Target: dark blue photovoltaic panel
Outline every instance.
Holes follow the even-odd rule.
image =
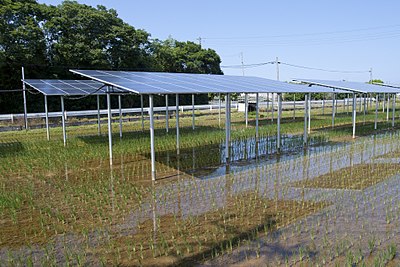
[[[365,83],[358,82],[340,81],[317,80],[311,79],[295,79],[297,80],[305,83],[318,85],[327,87],[353,91],[361,93],[400,93],[400,89],[391,87]]]
[[[133,92],[139,94],[186,94],[209,93],[289,93],[328,92],[339,91],[324,87],[314,88],[310,88],[307,86],[286,83],[258,77],[238,76],[218,75],[198,74],[176,73],[150,72],[107,71],[97,70],[71,70],[72,72],[108,85]]]
[[[106,88],[103,83],[91,80],[49,80],[31,79],[27,79],[22,81],[33,88],[45,95],[52,96],[71,96],[96,95],[106,95]],[[130,92],[119,89],[114,89],[114,93],[128,93]]]

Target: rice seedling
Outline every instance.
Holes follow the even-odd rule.
[[[380,262],[396,261],[400,206],[397,164],[392,160],[399,158],[399,133],[395,130],[369,137],[373,130],[367,121],[373,121],[373,114],[368,118],[365,126],[360,128],[360,134],[366,136],[350,142],[346,136],[350,119],[339,115],[336,129],[329,128],[330,117],[317,114],[307,150],[302,150],[302,121],[292,121],[291,114],[284,114],[282,129],[282,154],[276,155],[276,125],[270,124],[266,115],[262,118],[259,140],[255,140],[254,127],[245,128],[240,114],[233,113],[232,160],[227,171],[223,148],[224,130],[217,127],[217,116],[198,117],[196,132],[184,127],[191,124],[191,117],[182,118],[181,145],[181,156],[176,155],[174,133],[165,134],[160,120],[156,124],[157,175],[161,179],[154,184],[150,182],[149,140],[147,134],[140,131],[141,124],[135,121],[125,126],[135,130],[114,143],[115,155],[113,168],[108,167],[106,136],[93,136],[97,131],[95,126],[70,126],[68,147],[64,149],[60,143],[61,131],[54,128],[54,141],[43,141],[43,130],[33,130],[29,132],[0,133],[0,248],[6,253],[0,254],[0,263],[15,265],[61,264],[68,265],[161,265],[194,264],[212,259],[221,265],[230,264],[229,259],[242,251],[248,260],[276,259],[276,265],[306,262],[314,265],[335,262],[369,263],[368,257],[378,258]],[[296,251],[279,255],[279,251],[263,249],[270,244],[285,251],[294,245]],[[301,240],[304,244],[296,246]],[[273,238],[279,232],[279,238]]]

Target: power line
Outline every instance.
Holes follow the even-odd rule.
[[[244,68],[251,68],[258,67],[270,64],[276,64],[276,63],[291,67],[300,68],[310,70],[314,70],[327,72],[338,73],[369,73],[372,71],[370,70],[336,70],[330,69],[318,68],[300,65],[292,64],[279,61],[278,62],[274,61],[270,61],[268,62],[256,63],[243,65]],[[220,67],[223,68],[228,68],[235,69],[242,68],[242,65],[224,65]]]
[[[299,65],[292,64],[281,62],[279,64],[285,65],[287,66],[299,68],[311,70],[315,70],[327,72],[340,73],[368,73],[371,71],[369,70],[358,70],[354,71],[348,70],[336,70],[328,69],[318,68],[310,67]]]
[[[275,62],[273,61],[269,62],[267,62],[251,64],[245,64],[241,65],[243,64],[237,65],[223,65],[219,67],[223,68],[252,68],[261,66],[271,64],[275,64]]]
[[[298,37],[314,36],[323,35],[329,35],[345,33],[363,32],[373,30],[383,29],[394,28],[399,28],[400,24],[397,24],[393,25],[379,26],[375,27],[361,28],[348,30],[338,31],[316,32],[312,33],[294,34],[275,35],[257,36],[250,36],[244,37],[246,36],[222,37],[201,37],[202,40],[227,40],[248,39],[255,39],[276,38]]]

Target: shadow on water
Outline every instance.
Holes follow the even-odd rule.
[[[303,143],[303,135],[286,135],[281,137],[281,149],[279,154],[277,150],[277,141],[276,136],[268,136],[260,138],[257,143],[256,138],[250,138],[231,141],[230,158],[229,164],[226,164],[225,147],[224,143],[181,149],[179,156],[175,150],[164,151],[156,153],[156,160],[160,163],[201,179],[206,179],[257,167],[260,163],[265,164],[271,164],[288,160],[304,155],[307,151],[311,151],[315,152],[324,150],[326,147],[337,146],[338,143],[328,142],[323,136],[310,138],[308,147],[304,150]],[[149,158],[150,154],[144,155]]]
[[[24,148],[22,143],[17,141],[14,142],[0,143],[0,158],[2,157],[6,157],[12,155],[14,155],[23,151],[24,151]]]
[[[209,244],[204,244],[208,249],[201,252],[202,253],[197,253],[191,256],[180,259],[176,264],[176,266],[192,266],[197,263],[203,261],[201,260],[212,258],[213,254],[219,253],[223,252],[224,248],[232,247],[236,247],[242,241],[251,238],[251,237],[256,238],[255,233],[265,231],[265,227],[270,230],[274,228],[276,224],[276,222],[273,216],[266,216],[263,223],[253,228],[246,231],[241,231],[235,227],[231,227],[227,228],[227,235],[230,236],[231,234],[235,236],[230,239],[222,240],[218,242],[209,241]],[[217,225],[222,229],[225,225]]]
[[[374,129],[374,122],[357,122],[356,125],[356,136],[361,136],[378,135],[384,133],[388,131],[393,131],[391,132],[397,131],[400,127],[397,125],[394,126],[396,127],[392,127],[391,122],[378,122],[377,130]],[[330,126],[322,127],[318,129],[314,129],[315,132],[323,132],[328,131],[326,130],[332,131],[340,135],[341,136],[347,136],[351,139],[353,128],[353,127],[351,123],[347,123],[349,124],[335,125],[334,129]]]
[[[194,132],[191,127],[183,127],[179,129],[181,136],[187,134],[194,136],[206,133],[223,131],[219,128],[207,126],[196,126],[196,130]],[[102,133],[102,135],[86,135],[78,136],[79,139],[88,144],[108,144],[108,131]],[[122,140],[139,139],[148,139],[150,135],[149,134],[149,129],[146,128],[144,131],[139,130],[135,131],[129,131],[127,132],[124,127],[123,135]],[[165,128],[161,128],[159,129],[155,129],[154,133],[156,138],[162,138],[172,136],[170,137],[175,137],[175,128],[169,128],[169,134],[166,134]],[[113,142],[120,141],[120,136],[118,130],[114,129],[112,136]]]

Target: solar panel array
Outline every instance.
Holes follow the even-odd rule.
[[[400,93],[400,89],[391,87],[365,83],[358,82],[340,81],[317,80],[311,79],[297,79],[297,81],[300,81],[308,84],[312,84],[332,88],[336,88],[340,89],[353,91],[361,93]]]
[[[105,95],[107,89],[104,84],[96,81],[90,80],[47,80],[31,79],[22,80],[24,83],[37,90],[43,94],[49,96],[72,96],[95,95]],[[124,90],[113,88],[113,93],[130,93]]]
[[[320,92],[331,92],[333,90],[325,87],[315,88],[310,88],[306,86],[291,84],[263,78],[256,77],[202,74],[146,72],[111,71],[93,70],[71,70],[72,72],[108,85],[123,89],[139,94],[187,94],[210,93],[297,93]]]
[[[374,83],[374,85],[388,87],[400,89],[400,85],[396,84],[392,84],[380,83]]]

